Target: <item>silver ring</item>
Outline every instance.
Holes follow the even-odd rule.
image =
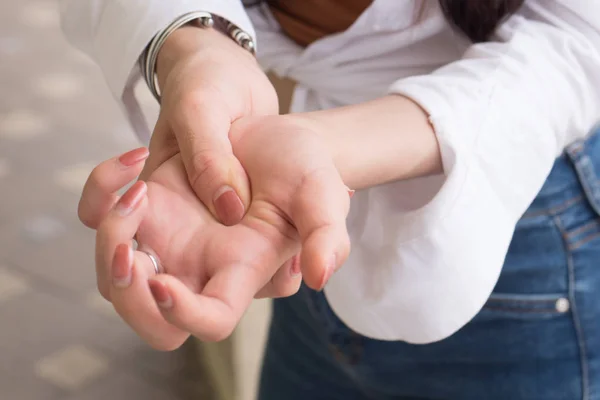
[[[152,263],[154,268],[155,274],[160,274],[159,264],[156,258],[151,253],[141,250],[146,254],[147,254],[150,259]]]

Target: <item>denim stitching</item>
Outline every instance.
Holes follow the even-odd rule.
[[[567,237],[572,237],[576,235],[581,234],[590,230],[598,226],[600,222],[600,219],[594,219],[593,221],[589,222],[578,228],[574,230],[567,233]]]
[[[587,357],[587,352],[584,334],[577,309],[575,290],[575,271],[572,254],[569,248],[567,252],[568,282],[569,299],[571,304],[571,311],[580,354],[580,365],[582,376],[582,400],[590,400],[589,387],[589,369]],[[563,239],[567,248],[569,247],[565,229],[559,217],[555,215],[554,217],[554,221],[563,236]]]
[[[538,315],[557,316],[567,314],[563,312],[556,310],[556,303],[559,299],[564,298],[563,294],[557,295],[551,299],[524,299],[526,298],[512,299],[506,298],[502,299],[496,298],[488,300],[483,308],[485,310],[510,313],[518,315],[519,314],[528,315]],[[538,308],[530,308],[532,307],[540,307]]]
[[[553,303],[557,300],[564,296],[562,293],[548,294],[541,295],[535,294],[521,294],[499,293],[493,293],[488,300],[489,303],[493,303],[498,302],[498,303],[507,302],[517,303],[522,302],[533,303],[531,302],[540,303]]]
[[[485,310],[504,312],[516,314],[544,314],[550,316],[563,315],[567,313],[557,311],[554,309],[538,309],[540,310],[535,309],[517,308],[494,306],[486,306]]]
[[[532,218],[546,215],[548,216],[552,216],[556,214],[560,213],[570,207],[584,200],[584,195],[579,195],[567,200],[562,203],[558,205],[552,207],[548,209],[527,213],[522,216],[521,220],[531,219]]]
[[[600,231],[596,233],[592,234],[578,241],[571,245],[569,245],[570,249],[571,250],[575,250],[595,239],[599,237],[600,237]]]

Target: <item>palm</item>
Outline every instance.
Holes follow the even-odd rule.
[[[276,209],[270,203],[258,201],[252,204],[251,210],[241,223],[232,227],[226,227],[215,220],[210,213],[197,198],[188,183],[180,156],[176,155],[156,169],[148,179],[148,190],[149,208],[137,234],[138,242],[143,246],[148,246],[157,254],[166,273],[178,278],[192,291],[200,294],[206,284],[213,276],[221,271],[228,271],[227,267],[246,269],[242,275],[250,274],[256,291],[269,281],[280,265],[295,254],[298,250],[295,230],[278,213],[269,211]]]
[[[147,194],[143,184],[130,189],[113,208],[118,197],[113,193],[138,172],[141,166],[122,169],[121,158],[108,160],[97,167],[86,185],[80,206],[80,217],[88,226],[98,229],[96,255],[99,289],[113,304],[121,316],[147,341],[158,348],[169,349],[179,346],[190,333],[206,340],[219,340],[229,335],[255,295],[259,295],[286,296],[296,292],[299,282],[298,263],[290,262],[287,268],[278,268],[299,253],[302,245],[301,270],[304,281],[313,288],[321,288],[335,268],[343,263],[349,252],[349,243],[345,223],[349,202],[347,193],[331,157],[312,130],[286,117],[243,118],[233,123],[230,138],[234,153],[250,177],[253,197],[247,213],[239,224],[227,227],[216,221],[191,188],[180,154],[171,157],[154,170],[147,179]],[[145,252],[156,254],[165,273],[155,276],[153,267]],[[132,253],[127,243],[134,234],[144,252]],[[284,287],[283,291],[268,291],[275,287]]]
[[[269,221],[275,226],[281,226],[282,219],[284,224],[293,227],[302,243],[301,267],[304,283],[315,289],[321,289],[330,275],[348,256],[350,245],[345,222],[349,207],[348,189],[344,184],[338,172],[331,154],[324,142],[321,129],[293,116],[244,117],[233,124],[230,133],[234,153],[246,170],[252,186],[252,204],[248,214]]]

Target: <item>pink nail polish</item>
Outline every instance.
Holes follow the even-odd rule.
[[[350,198],[352,198],[355,193],[355,190],[353,190],[348,187],[346,187],[349,197]]]
[[[324,273],[322,282],[320,286],[321,290],[323,289],[331,277],[334,273],[337,267],[337,256],[334,254],[328,264]]]
[[[149,152],[146,147],[142,147],[130,151],[123,154],[117,159],[122,165],[126,167],[130,167],[148,158]]]
[[[148,282],[151,292],[158,306],[163,309],[169,309],[173,307],[173,302],[171,297],[167,288],[163,283],[153,279],[150,279]]]
[[[138,181],[128,189],[126,193],[121,197],[115,206],[115,210],[122,216],[124,217],[130,214],[138,205],[144,197],[146,193],[147,189],[146,183],[142,181]]]
[[[300,256],[299,254],[295,256],[294,256],[291,261],[290,273],[292,277],[296,277],[300,275],[301,275],[301,267]]]
[[[131,272],[133,260],[133,250],[128,244],[119,244],[115,250],[112,266],[112,281],[114,286],[120,289],[124,289],[130,286],[131,282]]]
[[[235,191],[231,187],[225,186],[218,190],[215,197],[214,204],[215,209],[218,219],[225,225],[229,226],[237,224],[244,216],[244,205]]]

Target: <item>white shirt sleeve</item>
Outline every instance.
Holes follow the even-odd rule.
[[[335,275],[326,291],[333,308],[348,325],[362,334],[384,340],[403,340],[415,343],[433,342],[448,337],[470,321],[480,310],[489,296],[499,276],[516,223],[536,196],[550,172],[556,158],[568,144],[587,135],[600,118],[600,2],[587,0],[554,1],[532,0],[498,30],[495,42],[473,45],[462,58],[428,75],[403,79],[392,85],[390,92],[413,98],[429,113],[441,146],[446,181],[432,202],[415,214],[413,223],[401,229],[419,231],[418,236],[411,231],[396,251],[399,262],[378,289],[379,295],[360,299],[365,289],[336,287]],[[344,298],[336,295],[350,292],[359,299]]]
[[[205,11],[226,19],[255,37],[253,28],[240,0],[175,0],[171,1],[157,0],[61,0],[61,18],[63,30],[67,38],[72,44],[91,57],[100,67],[113,96],[123,103],[123,95],[133,94],[133,87],[140,77],[139,67],[137,62],[141,54],[155,34],[176,18],[186,13],[194,11]],[[137,104],[129,104],[128,114],[139,112]],[[132,121],[137,132],[136,121]],[[139,115],[131,117],[136,119]],[[125,102],[133,100],[129,98]]]

